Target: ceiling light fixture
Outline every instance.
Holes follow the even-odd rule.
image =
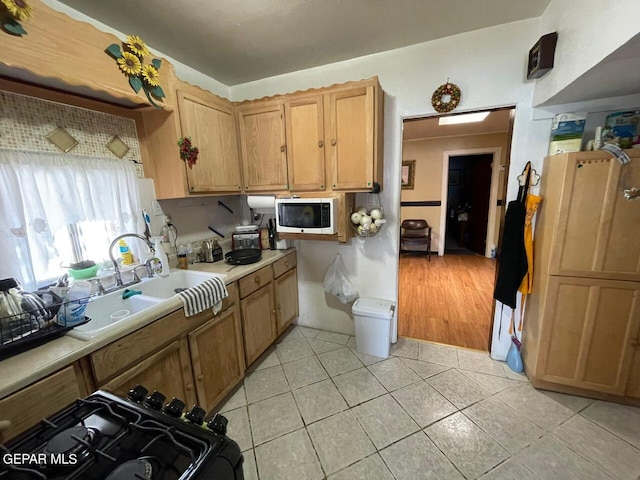
[[[440,125],[450,125],[459,124],[480,122],[484,120],[491,112],[477,112],[479,113],[474,113],[458,115],[444,117],[440,117],[438,123]]]

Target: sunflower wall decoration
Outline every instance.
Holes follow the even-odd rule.
[[[121,48],[118,44],[113,44],[106,48],[106,53],[115,59],[120,69],[129,79],[129,84],[137,94],[142,89],[153,107],[162,108],[153,99],[160,100],[166,96],[160,85],[159,78],[159,70],[161,66],[161,60],[154,58],[148,64],[144,64],[144,59],[150,55],[150,51],[144,41],[140,37],[133,35],[129,35]],[[8,0],[0,0],[3,2]]]
[[[16,36],[26,35],[27,33],[19,22],[21,22],[29,19],[32,14],[32,10],[26,0],[0,0],[0,28],[7,33]]]

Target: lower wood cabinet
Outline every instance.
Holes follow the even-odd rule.
[[[227,286],[229,296],[222,303],[222,311],[215,316],[210,309],[186,319],[183,309],[173,312],[105,346],[59,371],[11,395],[0,400],[0,444],[29,429],[43,419],[63,409],[79,398],[85,397],[96,389],[107,390],[120,397],[126,397],[129,390],[138,384],[163,393],[168,401],[174,396],[187,403],[187,408],[196,403],[209,412],[216,407],[244,377],[245,368],[256,360],[292,322],[298,316],[298,300],[296,254],[292,252],[272,263]],[[635,389],[637,397],[640,387],[637,383]]]
[[[268,283],[240,301],[241,306],[246,362],[248,366],[259,357],[273,342],[277,336],[275,321],[275,312],[273,283]]]
[[[640,346],[636,346],[636,351],[634,357],[634,361],[632,365],[629,383],[626,394],[629,397],[640,399]]]
[[[196,403],[207,410],[211,409],[243,378],[245,369],[242,335],[238,305],[238,296],[236,284],[227,285],[229,296],[223,302],[221,312],[216,315],[209,309],[191,317],[186,318],[182,309],[172,313],[137,331],[130,334],[91,354],[91,360],[98,387],[124,397],[133,386],[140,384],[151,390],[159,390],[169,399],[175,396],[184,401],[188,407]]]
[[[201,407],[208,411],[217,405],[232,388],[244,377],[245,367],[240,319],[238,307],[234,306],[211,320],[188,335],[188,339],[198,401]]]
[[[635,282],[553,276],[549,280],[547,295],[547,304],[544,310],[544,320],[541,324],[539,347],[534,384],[536,380],[620,396],[640,396],[640,353],[638,345],[640,324],[640,284]]]
[[[79,398],[85,397],[89,393],[85,387],[78,363],[76,363],[5,398],[0,401],[0,444],[14,437],[35,425],[43,419],[63,409]]]
[[[188,406],[193,405],[196,401],[189,351],[187,341],[183,338],[172,343],[115,378],[101,387],[120,397],[125,397],[130,389],[139,384],[143,385],[151,391],[157,390],[165,395],[169,399],[176,397],[184,401]]]

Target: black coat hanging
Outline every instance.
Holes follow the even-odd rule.
[[[528,265],[525,247],[524,233],[526,214],[526,200],[529,187],[531,171],[531,165],[529,161],[522,172],[526,183],[519,188],[517,199],[509,202],[505,216],[504,231],[501,251],[499,259],[498,272],[494,293],[494,298],[513,309],[516,307],[516,295],[521,282],[528,270]]]

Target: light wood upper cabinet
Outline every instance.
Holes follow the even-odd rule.
[[[374,180],[374,161],[375,157],[374,134],[374,107],[375,99],[373,86],[366,86],[336,92],[328,94],[329,114],[329,126],[327,136],[327,146],[331,161],[332,185],[333,190],[364,190],[372,188]]]
[[[289,191],[320,191],[325,189],[325,146],[324,123],[324,103],[322,94],[310,97],[296,98],[284,101],[287,149],[287,162],[289,186]]]
[[[215,407],[234,386],[244,377],[245,364],[240,315],[237,305],[213,317],[209,322],[187,335],[192,359],[198,402],[204,409],[208,411]]]
[[[176,397],[184,402],[189,406],[196,402],[188,345],[184,338],[172,343],[148,358],[138,363],[134,367],[99,387],[125,399],[130,389],[139,384],[148,388],[150,392],[157,390],[168,398]]]
[[[241,144],[242,164],[245,190],[249,193],[256,191],[282,191],[288,189],[285,131],[283,106],[281,102],[266,102],[257,106],[239,107],[238,116]]]
[[[237,193],[241,191],[241,179],[239,155],[233,103],[211,96],[207,99],[201,95],[195,95],[183,90],[178,90],[178,104],[182,137],[191,137],[193,145],[199,148],[198,162],[189,168],[185,161],[188,186],[190,193],[201,193],[230,192]]]
[[[638,342],[637,334],[640,323],[640,284],[631,282],[552,276],[549,281],[546,308],[541,333],[538,378],[548,382],[618,395],[625,395]]]
[[[587,152],[571,156],[557,156],[548,158],[549,175],[565,175],[557,211],[549,212],[557,216],[557,225],[549,265],[549,274],[640,281],[640,243],[635,235],[630,235],[630,227],[634,226],[640,232],[640,209],[636,203],[624,199],[623,190],[640,185],[640,152],[628,151],[629,155],[636,158],[627,165],[622,166],[619,161],[602,152]],[[558,172],[563,167],[565,172]]]
[[[321,192],[325,191],[360,192],[371,191],[377,183],[382,189],[383,165],[383,136],[384,94],[376,77],[370,79],[324,88],[271,97],[266,99],[243,102],[238,107],[244,181],[245,191],[294,192]]]

